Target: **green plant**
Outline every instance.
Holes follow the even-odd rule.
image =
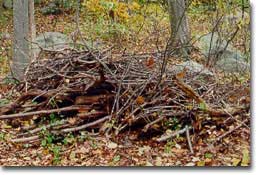
[[[181,126],[179,124],[179,120],[175,117],[171,117],[173,118],[170,118],[166,121],[164,123],[165,126],[170,129],[175,130],[179,129]]]
[[[5,135],[2,131],[0,134],[0,141],[3,141],[5,139]]]
[[[71,134],[69,134],[64,138],[62,142],[64,143],[62,144],[68,145],[66,144],[71,144],[76,141],[76,139],[73,134],[69,133]]]
[[[0,107],[4,106],[10,103],[10,100],[3,98],[4,99],[0,99]]]
[[[53,154],[53,160],[52,161],[54,165],[56,165],[60,163],[61,159],[60,157],[61,153],[60,154],[61,150],[61,146],[56,145],[52,144],[48,146],[48,150]]]
[[[176,144],[174,142],[170,140],[169,142],[168,140],[164,147],[164,152],[168,154],[171,153],[172,149],[172,147]]]

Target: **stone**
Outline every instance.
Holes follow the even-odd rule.
[[[235,73],[233,72],[240,73],[249,73],[250,71],[250,64],[247,63],[243,61],[234,59],[235,58],[226,58],[228,59],[223,59],[219,60],[216,64],[216,68],[221,71],[223,71],[227,73]]]
[[[13,1],[11,0],[3,0],[3,2],[2,6],[7,9],[12,9],[13,7]]]
[[[48,5],[44,7],[40,10],[43,15],[56,15],[62,13],[62,12],[61,10],[55,2],[49,2],[51,3],[47,4]]]
[[[215,64],[215,68],[217,68],[217,70],[222,71],[229,73],[244,73],[249,71],[250,69],[250,65],[247,61],[247,57],[241,53],[238,49],[236,49],[231,45],[229,44],[226,48],[227,42],[227,41],[219,37],[217,33],[215,33],[212,37],[212,33],[203,36],[198,40],[197,45],[201,52],[205,55],[206,59],[208,59],[208,55],[210,55],[210,58],[214,58],[217,54],[221,55],[216,59],[218,60],[214,60]]]
[[[36,37],[34,43],[38,43],[33,45],[33,49],[35,49],[36,55],[38,55],[40,51],[40,50],[39,46],[45,49],[50,50],[59,50],[70,47],[70,45],[72,42],[66,35],[58,32],[45,32]]]
[[[13,0],[3,0],[2,5],[4,8],[8,9],[12,9],[13,7]],[[35,5],[36,4],[39,4],[43,1],[41,0],[34,0]]]
[[[185,68],[187,71],[187,73],[192,74],[197,74],[205,76],[209,76],[211,77],[215,75],[205,67],[205,66],[194,61],[187,61],[185,62],[171,66],[168,67],[170,67],[169,70],[170,72],[174,72],[174,74],[179,73],[183,71]]]
[[[11,40],[12,38],[10,34],[8,33],[0,33],[0,40]]]

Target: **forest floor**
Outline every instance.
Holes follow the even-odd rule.
[[[39,142],[22,144],[14,144],[6,141],[4,133],[16,134],[19,130],[12,128],[3,121],[0,121],[0,165],[5,166],[250,166],[250,129],[246,127],[239,127],[222,139],[212,144],[207,141],[216,138],[240,125],[238,121],[223,129],[217,130],[211,125],[207,125],[205,129],[200,133],[195,134],[191,136],[193,146],[194,154],[191,154],[185,138],[181,136],[166,142],[159,143],[155,141],[153,132],[145,135],[138,135],[138,130],[129,129],[115,137],[108,138],[104,136],[94,136],[84,135],[84,131],[80,136],[69,136],[66,141],[52,144],[47,147],[39,146]],[[0,70],[0,99],[10,90],[11,86],[3,80],[8,71],[8,58],[11,54],[11,48],[12,26],[10,12],[6,12],[9,18],[5,19],[5,23],[0,22],[0,32],[5,33],[10,33],[11,37],[4,40],[0,41],[0,63],[2,64]],[[37,14],[37,30],[39,33],[50,30],[71,33],[73,24],[68,22],[72,17],[65,15],[55,16],[55,21],[51,21],[49,17]],[[126,46],[127,50],[148,52],[153,50],[154,45],[151,44],[144,38],[139,40],[139,45],[134,47],[137,41],[123,41]],[[207,30],[204,26],[194,24],[193,29],[198,31]],[[200,60],[198,55],[193,55],[195,60]],[[66,24],[71,29],[64,28]],[[160,42],[166,41],[164,37]]]

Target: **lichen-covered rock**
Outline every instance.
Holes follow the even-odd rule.
[[[236,73],[234,72],[241,73],[245,73],[245,71],[249,72],[250,68],[250,64],[246,62],[247,58],[247,57],[240,52],[240,51],[236,49],[231,45],[229,44],[226,48],[227,42],[227,41],[221,38],[215,32],[212,36],[212,33],[210,33],[204,36],[203,36],[198,40],[197,45],[200,50],[205,56],[206,59],[211,58],[215,59],[214,61],[217,69],[228,73]],[[218,55],[218,57],[215,56]]]
[[[58,5],[56,3],[52,2],[48,3],[50,4],[46,4],[48,5],[44,7],[40,10],[43,15],[52,15],[50,14],[54,15],[59,14],[62,12]]]
[[[11,0],[3,0],[2,6],[7,9],[12,9],[13,7],[13,1]]]
[[[169,67],[170,72],[172,72],[176,74],[177,73],[179,73],[182,72],[185,68],[186,70],[189,74],[194,74],[192,75],[196,74],[206,76],[211,76],[215,75],[204,66],[203,65],[193,61],[187,61],[179,64],[177,64],[173,66],[169,66],[170,68]]]
[[[34,42],[38,44],[34,44],[33,48],[35,49],[36,55],[38,55],[40,51],[39,45],[42,48],[50,50],[58,50],[69,47],[72,42],[66,35],[58,32],[45,32],[36,37],[36,38]]]

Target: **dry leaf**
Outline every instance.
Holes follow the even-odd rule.
[[[113,149],[117,148],[118,145],[116,143],[112,142],[110,142],[107,146],[108,148]]]
[[[153,57],[151,57],[147,59],[146,62],[146,66],[150,68],[153,68],[155,63],[155,61]]]
[[[244,149],[243,152],[243,156],[241,164],[241,166],[248,166],[250,162],[250,160],[249,151],[246,149]]]
[[[144,101],[144,97],[140,96],[138,96],[136,100],[136,102],[139,106],[140,105],[144,104],[145,100]]]
[[[179,79],[183,79],[186,75],[187,70],[188,69],[184,68],[183,71],[180,72],[176,74],[176,77]]]
[[[69,118],[68,121],[68,123],[72,125],[76,124],[77,120],[77,118],[73,117],[74,118]]]

